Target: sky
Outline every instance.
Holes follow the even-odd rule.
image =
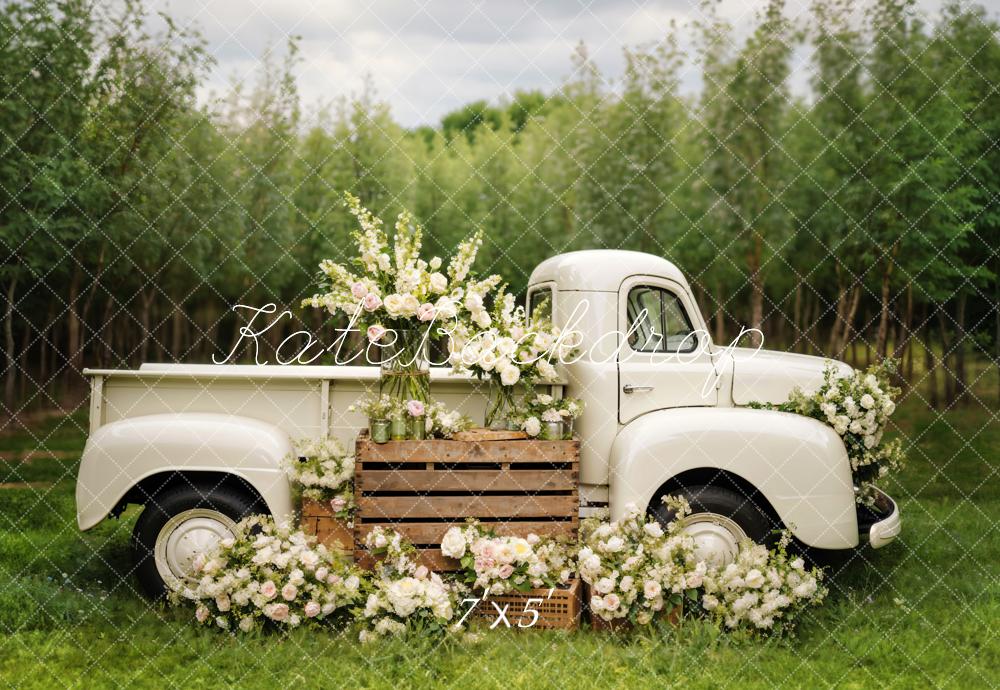
[[[679,26],[682,48],[691,45],[683,28],[701,15],[699,0],[663,0],[655,3],[632,0],[471,0],[356,0],[156,0],[152,7],[201,32],[216,63],[200,94],[203,100],[227,93],[235,81],[251,82],[260,72],[262,58],[271,50],[278,59],[284,52],[287,35],[299,36],[302,59],[295,71],[300,92],[306,107],[360,92],[366,75],[370,75],[380,99],[389,102],[394,118],[406,127],[439,123],[441,116],[467,102],[484,99],[495,103],[521,89],[555,90],[569,74],[571,53],[582,39],[605,78],[616,79],[624,69],[623,47],[662,41],[674,21]],[[749,31],[765,0],[719,0],[719,14],[730,21],[738,33]],[[808,51],[800,48],[792,59],[792,87],[804,88],[808,81]],[[809,0],[787,0],[786,13],[791,20],[807,21]],[[696,66],[689,64],[682,75],[682,90],[696,90],[700,80]],[[934,17],[940,6],[940,0],[918,0],[918,11]],[[987,0],[986,5],[995,12],[1000,0]]]

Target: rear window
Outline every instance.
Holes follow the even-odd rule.
[[[551,320],[552,318],[552,288],[538,288],[529,295],[528,316],[535,317],[537,312],[537,316]]]

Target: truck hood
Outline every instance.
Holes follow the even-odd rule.
[[[815,391],[822,382],[824,369],[829,364],[834,364],[841,375],[848,375],[853,370],[847,364],[813,356],[747,348],[732,348],[731,353],[733,364],[733,375],[732,398],[735,405],[744,405],[754,402],[779,404],[786,401],[791,391],[797,386],[808,392]]]

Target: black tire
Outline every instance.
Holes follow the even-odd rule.
[[[184,483],[163,489],[149,499],[134,528],[132,539],[133,559],[138,580],[144,592],[152,598],[161,598],[167,593],[167,587],[157,568],[154,555],[156,541],[164,525],[174,516],[184,511],[199,508],[217,511],[236,522],[248,516],[268,512],[261,500],[248,491],[228,485],[201,486]]]
[[[714,513],[730,518],[739,525],[750,539],[757,543],[772,545],[775,540],[775,531],[781,527],[753,498],[727,486],[707,485],[695,485],[666,492],[668,495],[684,497],[690,505],[692,514],[707,512]],[[669,508],[657,497],[649,508],[649,512],[664,526],[674,519],[674,511]]]

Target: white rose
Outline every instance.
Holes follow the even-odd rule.
[[[453,558],[460,558],[465,555],[466,547],[466,541],[460,527],[451,527],[445,534],[441,543],[441,551],[445,556]]]
[[[646,599],[653,599],[657,597],[662,590],[662,588],[659,582],[654,580],[646,580],[643,586],[643,592]]]
[[[657,538],[661,537],[663,534],[662,528],[658,522],[650,522],[645,524],[643,529],[650,537]]]
[[[431,290],[436,293],[443,293],[447,288],[448,282],[446,277],[437,271],[429,276],[429,282]]]
[[[441,297],[436,301],[435,306],[438,316],[442,319],[451,319],[455,317],[457,313],[457,307],[451,299],[447,297]]]
[[[492,319],[486,310],[479,310],[473,314],[472,318],[475,324],[481,328],[487,328],[492,324]]]
[[[875,402],[873,397],[869,394],[866,394],[861,397],[860,402],[861,406],[866,409],[870,409],[874,406]]]
[[[509,365],[501,370],[500,375],[502,385],[507,386],[512,386],[516,384],[520,378],[520,370],[515,366]]]
[[[524,423],[524,431],[530,436],[535,437],[540,433],[541,427],[541,423],[537,417],[532,416],[526,419]]]
[[[393,317],[402,315],[405,307],[403,296],[394,293],[386,296],[383,302],[383,305],[387,312]]]
[[[498,352],[503,356],[509,357],[516,351],[516,343],[511,337],[502,337],[497,340],[495,346]]]
[[[497,361],[496,355],[490,350],[485,350],[479,354],[478,363],[479,367],[488,372],[493,370]]]
[[[614,590],[615,585],[614,581],[608,577],[603,577],[596,583],[594,587],[596,591],[605,594],[609,593]]]

